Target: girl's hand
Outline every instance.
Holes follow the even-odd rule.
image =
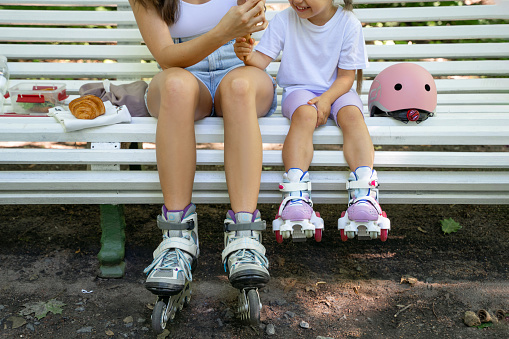
[[[236,54],[239,59],[245,62],[247,62],[251,59],[254,45],[254,40],[255,39],[251,38],[247,41],[245,37],[240,37],[242,38],[237,38],[234,44],[234,50]]]
[[[315,105],[317,109],[317,122],[316,127],[326,124],[327,121],[330,114],[331,106],[332,103],[328,100],[319,96],[312,99],[308,101],[308,104],[313,105]]]

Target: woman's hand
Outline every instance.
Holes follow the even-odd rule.
[[[327,121],[330,114],[331,107],[332,103],[328,99],[321,96],[318,96],[308,101],[309,106],[310,105],[315,105],[317,109],[317,122],[316,127],[326,124]]]
[[[221,20],[215,28],[218,32],[222,32],[225,37],[225,41],[228,41],[234,38],[243,37],[249,34],[263,30],[267,27],[268,23],[265,17],[264,6],[265,8],[265,0],[247,0],[241,5],[232,7]]]

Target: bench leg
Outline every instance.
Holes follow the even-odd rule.
[[[125,230],[124,207],[123,205],[100,205],[101,221],[102,234],[101,239],[101,249],[98,255],[98,259],[100,263],[99,276],[105,278],[122,278],[125,272],[125,264],[124,260],[125,250]]]

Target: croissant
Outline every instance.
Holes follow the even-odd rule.
[[[69,104],[69,108],[71,112],[76,118],[81,119],[93,119],[105,113],[105,108],[104,104],[100,98],[96,96],[92,95],[86,95],[73,100]]]

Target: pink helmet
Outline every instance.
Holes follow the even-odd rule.
[[[412,121],[420,122],[434,115],[437,103],[437,94],[436,85],[432,76],[425,68],[413,63],[399,63],[388,67],[378,74],[373,81],[369,91],[368,108],[371,116],[390,116],[394,118],[405,122]]]

